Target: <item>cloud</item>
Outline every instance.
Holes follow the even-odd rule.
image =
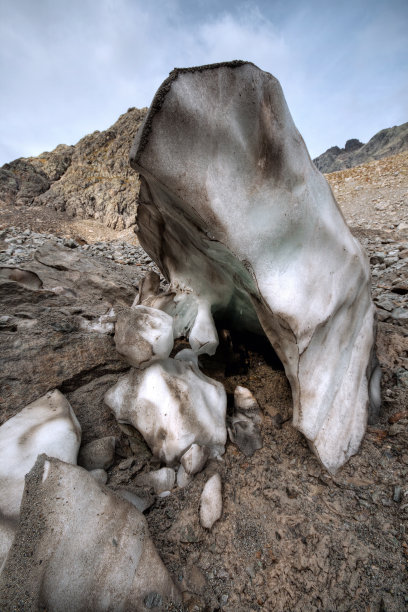
[[[314,157],[333,144],[341,144],[351,137],[367,138],[380,128],[406,120],[407,88],[403,86],[408,53],[404,25],[408,11],[408,5],[403,1],[359,0],[336,3],[313,0],[307,3],[297,0],[231,2],[172,0],[72,0],[68,3],[58,0],[0,0],[0,66],[2,77],[0,100],[0,164],[20,155],[37,154],[62,142],[73,143],[90,131],[108,128],[127,107],[149,105],[156,89],[173,68],[236,59],[247,59],[273,74],[281,81],[291,112]]]

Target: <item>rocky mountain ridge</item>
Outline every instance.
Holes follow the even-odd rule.
[[[344,148],[336,146],[330,148],[322,154],[313,160],[318,169],[324,173],[329,173],[349,168],[402,152],[408,149],[408,122],[398,126],[384,129],[375,134],[366,144],[362,143],[357,139],[352,139],[347,141]]]
[[[129,166],[128,155],[135,133],[145,117],[146,109],[131,108],[119,118],[113,126],[102,132],[97,131],[85,136],[74,147],[62,144],[51,152],[46,152],[36,157],[20,158],[4,165],[0,170],[0,207],[45,206],[64,213],[68,216],[83,219],[92,218],[113,229],[122,230],[135,224],[136,203],[139,186],[138,176]]]
[[[20,158],[4,165],[0,170],[0,208],[27,210],[27,207],[41,208],[60,212],[68,218],[92,219],[114,230],[125,230],[133,227],[136,221],[137,201],[140,186],[138,175],[129,166],[128,157],[132,142],[137,131],[146,116],[147,109],[130,108],[107,130],[94,132],[85,136],[75,145],[60,144],[52,152],[45,152],[36,157]],[[332,147],[313,160],[320,172],[329,173],[350,168],[408,150],[408,123],[381,130],[365,144],[356,139],[348,140],[344,148]]]

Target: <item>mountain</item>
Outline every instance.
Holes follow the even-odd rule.
[[[6,164],[0,170],[0,206],[48,206],[60,211],[65,211],[68,216],[82,218],[93,218],[114,229],[121,230],[134,225],[137,206],[136,202],[139,189],[138,175],[132,170],[128,162],[129,151],[136,132],[145,117],[147,109],[131,108],[117,120],[113,126],[102,132],[96,131],[84,137],[74,146],[60,145],[51,152],[45,152],[37,157],[21,158]]]
[[[355,138],[347,141],[345,147],[342,149],[337,146],[332,147],[322,154],[313,160],[318,169],[324,173],[329,173],[353,167],[365,163],[379,159],[402,152],[408,149],[408,122],[398,126],[384,129],[375,134],[365,145]]]
[[[129,165],[128,156],[135,134],[145,117],[148,109],[131,108],[118,119],[111,127],[104,131],[97,131],[85,136],[75,145],[60,144],[53,151],[43,153],[36,157],[20,158],[4,165],[0,170],[0,208],[15,210],[18,217],[18,209],[43,206],[50,211],[59,211],[65,214],[66,218],[93,219],[114,230],[124,230],[133,226],[136,221],[137,199],[139,188],[139,178]],[[408,122],[402,125],[380,131],[366,145],[355,139],[347,141],[344,150],[334,146],[313,161],[322,172],[327,173],[348,168],[385,157],[408,149]]]

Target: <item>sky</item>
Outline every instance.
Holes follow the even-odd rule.
[[[408,0],[218,0],[0,0],[0,165],[22,156],[36,155],[51,150],[61,143],[74,144],[83,136],[95,130],[106,130],[127,108],[149,106],[156,90],[174,67],[184,67],[239,59],[251,61],[279,79],[294,120],[308,147],[311,157],[315,157],[334,145],[343,146],[350,137],[366,142],[379,130],[408,121]]]

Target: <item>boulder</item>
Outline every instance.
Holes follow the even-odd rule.
[[[145,518],[131,503],[119,497],[98,482],[84,469],[41,455],[28,475],[22,504],[20,525],[0,578],[0,610],[11,610],[18,603],[25,610],[69,610],[73,612],[83,610],[147,610],[153,594],[162,607],[180,602],[180,596],[158,554],[150,538]]]
[[[114,312],[131,305],[137,290],[139,271],[135,269],[118,265],[75,249],[58,246],[53,241],[49,241],[35,251],[34,257],[15,267],[8,266],[0,267],[0,300],[2,304],[2,315],[8,317],[0,328],[0,423],[12,416],[29,403],[53,389],[60,388],[65,394],[101,376],[125,370],[129,367],[118,355],[112,336],[115,317]]]

